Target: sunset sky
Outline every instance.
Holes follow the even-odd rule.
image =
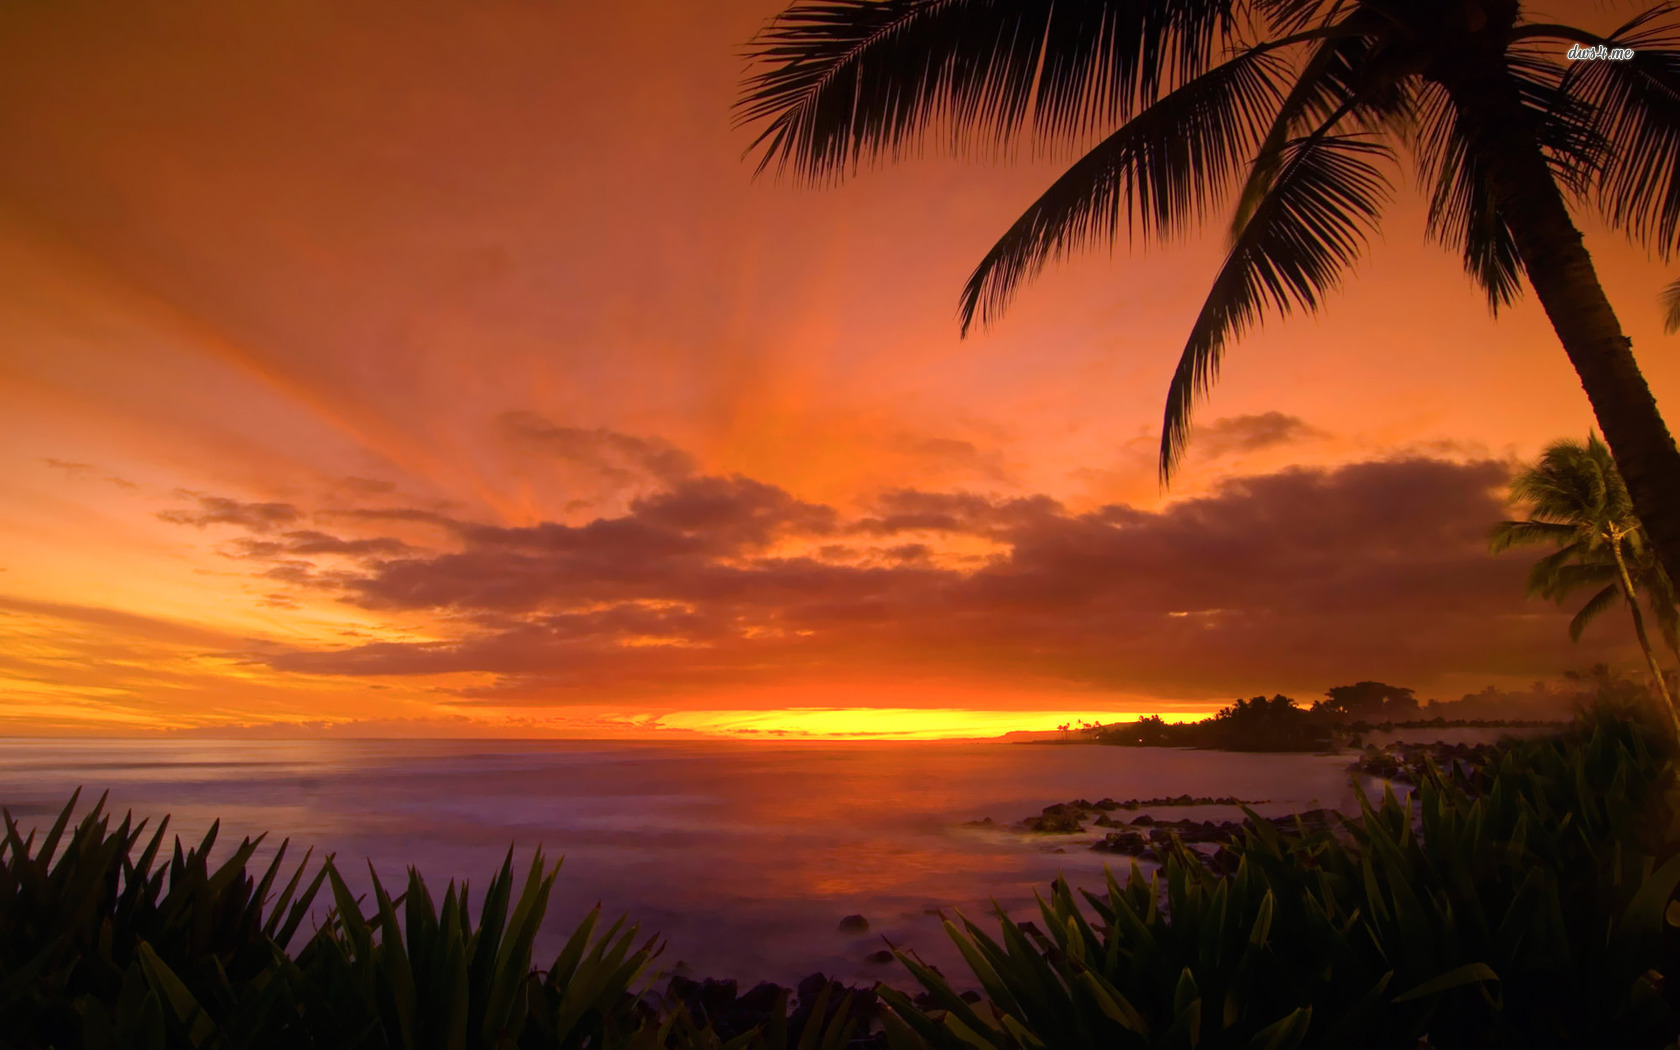
[[[926,156],[818,189],[752,178],[751,134],[730,124],[747,42],[778,2],[495,0],[55,3],[0,5],[0,732],[41,734],[232,728],[379,733],[622,735],[794,730],[822,734],[980,733],[1142,713],[1199,713],[1256,692],[1314,699],[1332,685],[1373,677],[1445,699],[1634,655],[1619,611],[1570,646],[1562,613],[1521,593],[1528,553],[1493,559],[1485,549],[1511,465],[1592,425],[1584,395],[1531,295],[1495,322],[1453,255],[1427,242],[1407,170],[1379,241],[1323,315],[1271,321],[1233,350],[1177,483],[1163,494],[1154,467],[1165,386],[1224,247],[1222,228],[1177,246],[1093,254],[1051,269],[993,329],[958,339],[956,293],[982,253],[1068,157],[1004,164]],[[1680,365],[1660,327],[1657,292],[1674,274],[1589,222],[1589,244],[1661,404],[1680,404]]]

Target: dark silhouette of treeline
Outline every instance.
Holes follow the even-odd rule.
[[[1239,699],[1210,717],[1196,722],[1170,723],[1155,714],[1133,722],[1083,727],[1085,735],[1099,743],[1123,746],[1188,747],[1240,751],[1313,751],[1331,748],[1340,741],[1369,731],[1415,728],[1513,728],[1542,726],[1562,721],[1574,705],[1573,693],[1549,690],[1543,683],[1527,694],[1503,694],[1491,688],[1455,702],[1418,702],[1413,690],[1375,681],[1364,681],[1329,689],[1324,698],[1306,708],[1293,698],[1280,694]],[[1573,677],[1578,680],[1599,674],[1597,670]]]

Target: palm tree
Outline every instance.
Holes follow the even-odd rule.
[[[1587,624],[1620,601],[1628,608],[1640,647],[1678,735],[1680,719],[1662,669],[1653,652],[1639,598],[1642,592],[1648,599],[1670,648],[1680,653],[1676,640],[1677,615],[1673,584],[1653,557],[1628,493],[1605,444],[1593,433],[1584,443],[1566,439],[1548,444],[1537,464],[1517,474],[1511,482],[1512,499],[1530,506],[1529,520],[1502,522],[1493,529],[1489,544],[1496,553],[1515,546],[1554,545],[1559,549],[1535,562],[1528,575],[1528,593],[1562,603],[1582,589],[1595,590],[1568,625],[1571,639],[1576,642]]]
[[[1004,149],[1020,141],[1090,147],[1008,229],[976,267],[959,299],[963,330],[999,317],[1019,287],[1054,257],[1120,236],[1168,237],[1201,224],[1221,201],[1232,214],[1229,250],[1191,330],[1167,394],[1159,466],[1165,484],[1185,452],[1193,407],[1211,388],[1227,345],[1271,311],[1316,310],[1376,228],[1390,189],[1390,163],[1407,152],[1429,193],[1428,231],[1455,250],[1495,311],[1518,297],[1525,274],[1576,370],[1659,559],[1671,578],[1680,578],[1680,456],[1583,245],[1572,211],[1592,211],[1666,258],[1680,242],[1680,19],[1675,2],[1657,4],[1605,38],[1577,26],[1527,21],[1520,0],[797,0],[748,45],[751,66],[737,110],[742,124],[758,126],[759,166],[813,182],[839,178],[867,159],[892,158],[934,134],[953,149]],[[1562,61],[1571,47],[1632,48],[1630,60]]]

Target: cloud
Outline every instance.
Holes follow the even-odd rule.
[[[1248,414],[1221,418],[1196,428],[1191,444],[1192,453],[1204,459],[1214,459],[1233,454],[1247,453],[1322,437],[1324,433],[1299,418],[1275,410],[1260,414]]]
[[[995,449],[984,450],[971,441],[946,437],[932,437],[907,434],[900,436],[895,443],[895,448],[923,461],[924,470],[946,471],[961,474],[975,475],[1006,485],[1016,485],[1016,481],[1004,466],[1001,452]]]
[[[535,413],[520,411],[503,414],[497,419],[504,438],[514,445],[538,452],[590,469],[614,484],[626,485],[649,478],[666,483],[678,482],[696,473],[696,464],[691,456],[666,442],[633,436],[604,428],[587,429],[557,424]]]
[[[552,602],[594,602],[702,591],[731,576],[730,560],[758,553],[784,536],[815,536],[833,533],[837,516],[834,509],[801,501],[779,488],[744,478],[697,477],[681,482],[672,489],[632,501],[627,514],[574,526],[551,522],[521,527],[458,524],[456,531],[465,549],[435,557],[393,559],[351,586],[352,600],[371,608],[454,609],[497,612],[533,609]]]
[[[302,519],[303,514],[294,504],[278,502],[244,502],[236,499],[191,493],[181,493],[193,498],[196,504],[195,510],[175,510],[159,512],[157,516],[164,521],[203,528],[213,524],[222,524],[241,527],[260,533],[295,523]]]
[[[49,457],[40,461],[52,469],[63,471],[67,477],[74,479],[84,478],[99,469],[95,465],[83,462],[68,461]],[[132,489],[137,487],[134,483],[115,475],[105,474],[99,479],[121,488]]]
[[[271,558],[283,555],[316,555],[331,554],[358,557],[386,557],[411,553],[415,549],[404,541],[391,537],[366,537],[349,539],[313,530],[296,530],[285,532],[280,540],[242,539],[233,546],[237,556],[256,559]]]
[[[1310,696],[1338,680],[1375,677],[1423,687],[1445,675],[1551,674],[1623,644],[1611,630],[1566,658],[1558,655],[1568,614],[1524,600],[1524,560],[1487,554],[1486,529],[1502,516],[1506,465],[1410,458],[1230,479],[1208,495],[1147,511],[1119,504],[1077,514],[1046,496],[1002,500],[958,492],[894,491],[854,519],[748,478],[696,477],[632,502],[625,513],[579,525],[457,526],[459,550],[378,560],[338,578],[345,599],[368,608],[447,613],[455,636],[428,643],[384,642],[268,655],[275,668],[341,676],[489,672],[496,682],[459,694],[485,703],[570,703],[636,693],[663,694],[782,680],[938,676],[1192,697],[1283,690]],[[989,551],[964,569],[929,557],[945,545],[977,542]]]

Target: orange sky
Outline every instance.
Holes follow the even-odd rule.
[[[1424,241],[1418,203],[1403,190],[1358,274],[1321,317],[1273,321],[1232,352],[1179,483],[1163,498],[1153,467],[1164,386],[1222,249],[1219,232],[1170,249],[1093,255],[1051,270],[994,330],[958,340],[955,295],[976,259],[1056,169],[923,158],[818,191],[753,180],[730,116],[744,44],[777,3],[294,2],[283,5],[63,1],[0,8],[0,15],[0,657],[0,732],[98,732],[304,724],[343,731],[604,734],[792,729],[820,733],[988,732],[1145,711],[1194,713],[1253,692],[1314,696],[1342,681],[1378,677],[1445,699],[1627,654],[1625,625],[1611,616],[1570,648],[1559,612],[1521,598],[1523,562],[1482,553],[1509,464],[1591,424],[1583,394],[1531,298],[1495,322],[1451,255]],[[1680,369],[1658,324],[1662,265],[1595,228],[1588,239],[1660,402],[1680,398]]]

